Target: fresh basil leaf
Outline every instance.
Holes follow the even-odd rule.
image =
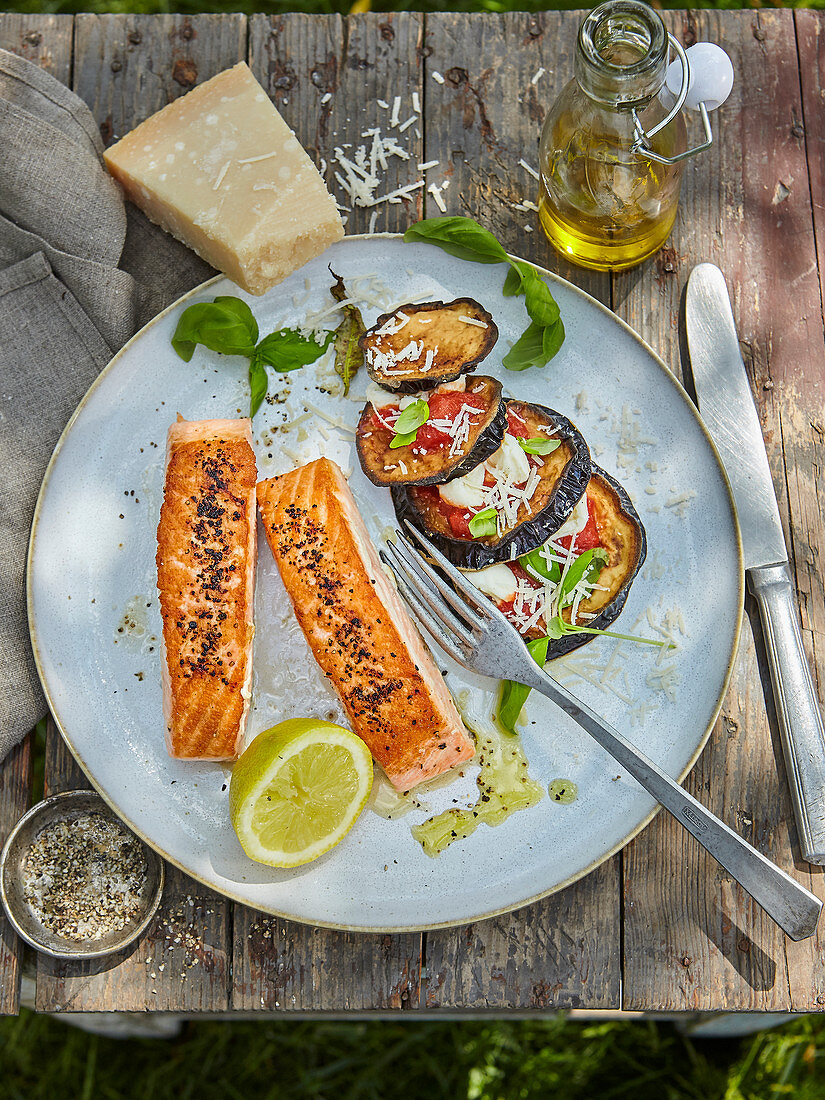
[[[561,444],[561,440],[542,437],[536,437],[527,439],[518,438],[518,443],[526,453],[545,456],[556,450]]]
[[[533,270],[529,264],[511,259],[509,259],[510,269],[506,277],[502,292],[504,296],[514,296],[522,293],[524,280],[527,273]]]
[[[250,361],[249,370],[250,396],[250,420],[255,415],[267,394],[268,386],[268,375],[265,367],[257,356],[253,355]]]
[[[360,310],[351,303],[344,306],[344,317],[335,332],[335,350],[334,367],[344,384],[344,396],[348,395],[351,381],[355,376],[364,360],[364,354],[359,341],[366,330]],[[330,289],[334,299],[340,302],[345,301],[348,296],[343,280],[329,267],[330,273],[336,281]]]
[[[558,562],[553,561],[549,564],[541,552],[542,547],[538,547],[523,555],[518,558],[519,563],[529,575],[540,581],[557,584],[561,576],[561,567]]]
[[[531,267],[522,277],[522,287],[525,293],[525,303],[528,314],[533,322],[545,328],[554,325],[559,319],[559,307],[543,278]]]
[[[251,355],[258,338],[258,326],[248,304],[233,296],[217,296],[212,303],[197,303],[186,308],[182,313],[171,341],[174,350],[184,361],[189,362],[198,343],[217,353],[229,355]]]
[[[419,220],[404,233],[404,242],[421,241],[434,244],[450,254],[465,260],[483,263],[500,263],[509,261],[506,252],[494,236],[477,222],[470,218],[455,216]]]
[[[503,359],[502,363],[507,370],[520,371],[533,366],[543,366],[545,361],[543,350],[543,331],[541,327],[532,322]]]
[[[430,412],[428,402],[423,399],[419,399],[402,409],[394,425],[396,433],[402,434],[415,431],[429,419]]]
[[[544,329],[543,334],[543,343],[544,365],[552,359],[560,349],[565,339],[565,331],[563,323],[560,318],[554,324]]]
[[[506,679],[502,684],[497,713],[498,720],[505,730],[514,733],[517,721],[531,689],[526,686]],[[543,667],[546,660],[550,640],[549,636],[526,642],[528,651],[539,666]]]
[[[280,372],[287,372],[316,361],[324,352],[335,337],[335,330],[328,331],[320,343],[313,338],[304,337],[299,331],[291,329],[280,329],[263,338],[254,350],[259,360]]]
[[[496,534],[497,528],[497,513],[495,508],[489,507],[478,512],[469,520],[468,527],[473,538],[479,538]]]
[[[590,549],[579,555],[570,565],[560,584],[557,597],[558,601],[558,607],[561,608],[572,602],[572,593],[590,567],[594,554],[594,550]]]
[[[524,293],[527,312],[531,322],[526,331],[502,361],[508,370],[523,370],[533,366],[542,367],[560,350],[565,334],[557,304],[544,280],[531,264],[511,258],[492,234],[472,219],[463,217],[442,217],[420,221],[409,228],[404,235],[405,242],[424,241],[434,244],[451,254],[465,260],[486,263],[507,263],[511,266],[504,281],[503,294],[509,297]]]
[[[391,441],[389,445],[390,449],[395,449],[412,444],[416,440],[417,434],[417,427],[415,430],[405,433],[396,434]]]

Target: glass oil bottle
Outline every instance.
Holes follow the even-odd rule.
[[[579,31],[573,80],[568,83],[544,120],[539,153],[540,174],[539,219],[546,236],[559,252],[578,265],[599,270],[620,270],[636,265],[658,250],[670,233],[677,210],[687,135],[682,115],[668,106],[668,91],[661,96],[668,68],[669,36],[657,12],[637,0],[608,0],[585,17]]]

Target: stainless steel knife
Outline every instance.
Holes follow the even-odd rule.
[[[810,863],[825,864],[825,729],[812,675],[804,652],[793,581],[761,429],[740,350],[724,276],[716,266],[706,263],[696,266],[689,277],[686,296],[686,326],[688,347],[700,412],[720,454],[731,485],[739,521],[748,586],[758,603],[768,656],[778,720],[803,856]]]

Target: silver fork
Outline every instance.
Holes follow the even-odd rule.
[[[542,693],[572,718],[690,832],[792,939],[798,940],[813,936],[822,905],[820,900],[742,839],[608,724],[543,671],[533,660],[517,630],[421,533],[407,523],[410,532],[438,566],[436,570],[401,533],[380,555],[394,571],[401,591],[417,620],[447,654],[466,669],[498,679],[510,679]]]

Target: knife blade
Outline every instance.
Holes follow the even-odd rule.
[[[688,280],[685,308],[687,343],[700,413],[719,452],[732,489],[740,529],[748,587],[757,600],[766,644],[783,749],[803,856],[810,863],[825,864],[825,726],[804,649],[793,582],[777,504],[759,420],[739,346],[731,305],[723,274],[715,265],[704,263],[695,267]]]

